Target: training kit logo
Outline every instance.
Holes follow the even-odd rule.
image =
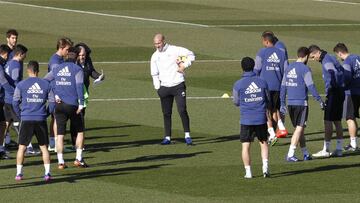
[[[186,93],[184,91],[181,93],[182,97],[185,97],[186,95]]]
[[[43,94],[43,90],[41,88],[38,83],[34,83],[27,91],[28,94]]]
[[[273,52],[273,53],[267,60],[267,62],[271,62],[278,63],[280,62],[280,60],[275,52]]]
[[[60,70],[57,74],[57,76],[71,76],[71,74],[69,70],[68,66],[65,66],[64,68]]]
[[[295,68],[294,68],[288,72],[287,77],[290,78],[297,78],[297,74],[296,73]]]
[[[253,81],[246,90],[245,93],[246,94],[250,94],[257,93],[261,92],[261,88],[259,88]]]

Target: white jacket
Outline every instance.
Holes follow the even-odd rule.
[[[185,56],[188,58],[184,62],[185,68],[189,67],[194,59],[195,61],[195,56],[193,52],[185,48],[166,44],[161,52],[157,50],[154,52],[151,58],[151,75],[153,79],[154,88],[159,90],[160,86],[171,87],[175,86],[185,81],[185,77],[183,73],[178,73],[178,66],[176,62],[179,56]]]

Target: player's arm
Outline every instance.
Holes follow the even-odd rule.
[[[233,91],[233,102],[235,106],[240,106],[240,97],[239,92],[234,86]]]
[[[262,66],[262,62],[261,51],[259,51],[256,56],[255,61],[254,72],[258,75],[260,74]]]
[[[15,87],[20,81],[20,68],[17,67],[15,68],[11,71],[11,77],[14,82]]]
[[[310,72],[306,72],[304,76],[304,80],[305,84],[310,91],[315,100],[319,102],[320,104],[320,108],[323,110],[325,108],[325,104],[322,99],[317,90],[313,81],[311,72],[309,71]]]
[[[80,72],[79,70],[75,76],[76,89],[78,97],[79,104],[77,112],[78,115],[84,107],[84,75],[82,70],[80,70]]]
[[[48,72],[46,75],[45,75],[43,79],[48,80],[46,81],[51,81],[55,79],[53,71]]]
[[[330,62],[324,64],[324,69],[329,73],[330,77],[331,78],[327,78],[326,77],[327,83],[328,81],[331,86],[332,87],[336,87],[336,82],[335,73],[336,69],[334,64]]]
[[[159,74],[159,70],[157,65],[155,61],[152,56],[151,63],[151,74],[153,81],[154,88],[157,90],[160,89],[161,81],[160,83]]]
[[[282,103],[280,103],[282,107],[285,107],[286,105],[286,96],[287,92],[286,81],[286,77],[283,77],[280,90],[280,102]]]
[[[15,88],[13,83],[12,86],[8,81],[6,77],[3,69],[1,67],[0,69],[0,82],[1,86],[5,89],[4,90],[9,92],[13,92]]]
[[[191,51],[187,49],[182,47],[178,47],[179,51],[178,49],[178,56],[184,56],[187,58],[183,61],[180,62],[184,65],[185,69],[186,68],[190,67],[193,61],[195,61],[195,54]]]
[[[16,87],[14,92],[12,105],[15,112],[18,118],[20,118],[20,109],[21,97],[21,93],[19,87]]]
[[[353,71],[350,65],[349,64],[345,64],[344,62],[343,66],[344,70],[344,78],[346,87],[348,85],[349,85],[353,78]]]
[[[270,93],[268,88],[267,83],[265,83],[266,85],[265,89],[264,87],[265,99],[266,105],[267,111],[266,109],[267,120],[270,121],[272,120],[272,104],[270,96]]]

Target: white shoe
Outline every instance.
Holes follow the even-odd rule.
[[[252,177],[252,175],[250,174],[246,174],[244,177],[244,178],[249,179],[253,178]]]
[[[25,153],[26,156],[35,156],[40,154],[41,152],[29,147],[28,147]]]
[[[55,146],[53,146],[49,145],[48,147],[48,151],[51,152],[55,152],[56,150]]]
[[[331,153],[332,158],[333,157],[342,157],[343,155],[343,154],[342,150],[338,150],[338,149],[334,151]]]
[[[314,154],[312,154],[313,157],[318,158],[327,158],[331,156],[331,153],[323,150],[320,151]]]

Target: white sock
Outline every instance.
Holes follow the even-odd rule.
[[[354,148],[358,147],[357,146],[357,138],[355,137],[350,137],[350,145]]]
[[[8,133],[6,133],[5,142],[5,144],[10,144],[11,140],[10,134]]]
[[[32,149],[33,149],[32,143],[31,143],[27,146],[28,150],[29,148]]]
[[[170,136],[165,136],[165,140],[166,139],[170,141],[171,140]]]
[[[274,128],[272,127],[270,128],[268,128],[268,132],[270,136],[270,138],[274,138],[276,136],[275,133]]]
[[[306,147],[305,147],[301,148],[301,149],[304,156],[308,156],[309,154],[309,153]]]
[[[50,164],[44,164],[45,174],[46,175],[50,173]]]
[[[278,126],[279,130],[286,130],[286,129],[281,119],[279,119],[278,122]]]
[[[296,147],[297,146],[291,145],[290,145],[288,153],[287,157],[288,156],[289,157],[293,157],[295,153]]]
[[[264,159],[262,160],[263,166],[262,167],[263,173],[267,173],[268,171],[268,159]]]
[[[63,154],[61,153],[57,153],[58,161],[59,164],[64,164],[65,163],[63,158]]]
[[[17,167],[17,174],[15,175],[19,175],[23,173],[22,172],[23,165],[16,165]]]
[[[336,150],[342,150],[343,146],[343,139],[337,139],[336,148]]]
[[[331,141],[324,141],[324,145],[323,150],[324,151],[330,152],[330,147]]]
[[[190,132],[185,132],[185,138],[190,138]]]
[[[76,149],[76,159],[79,161],[83,160],[82,159],[82,153],[83,149]]]
[[[245,170],[246,174],[245,176],[250,177],[252,177],[251,168],[250,166],[245,166]]]
[[[55,138],[54,137],[50,137],[49,144],[51,146],[55,146]]]

